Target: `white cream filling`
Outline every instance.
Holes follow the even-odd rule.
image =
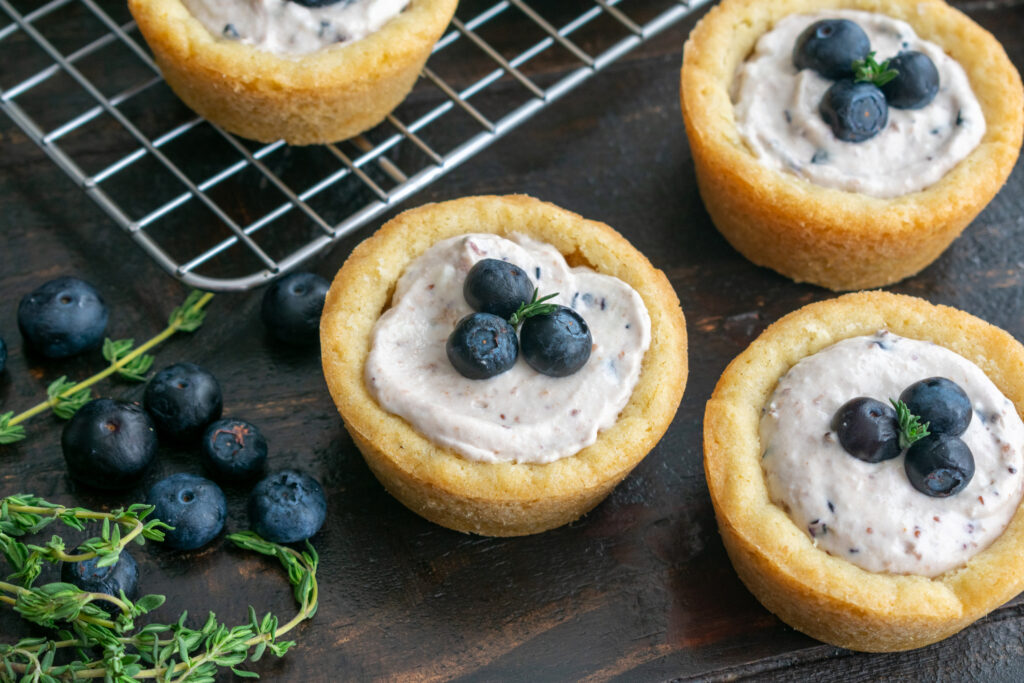
[[[213,35],[228,40],[236,40],[269,52],[285,55],[298,55],[310,53],[333,45],[359,40],[379,30],[385,23],[399,14],[408,4],[410,0],[344,0],[322,7],[307,7],[288,0],[182,0],[186,7]]]
[[[640,295],[622,280],[582,267],[570,268],[555,247],[519,234],[507,239],[484,233],[449,238],[431,247],[408,267],[396,286],[391,306],[376,323],[364,378],[371,393],[384,409],[404,418],[425,437],[472,460],[485,462],[548,463],[574,454],[596,441],[599,430],[612,426],[631,395],[640,374],[643,357],[650,343],[650,318]],[[463,283],[470,268],[483,257],[508,260],[526,271],[542,295],[558,292],[553,302],[572,307],[585,319],[593,338],[592,354],[582,369],[567,377],[549,377],[536,372],[520,357],[511,370],[486,380],[468,380],[451,367],[444,345],[459,319],[472,312],[463,295]]]
[[[737,71],[732,91],[737,129],[746,145],[763,164],[777,170],[789,172],[818,185],[880,197],[894,197],[924,189],[938,181],[976,147],[985,133],[984,115],[962,67],[935,44],[919,38],[909,24],[882,15],[858,11],[836,10],[813,14],[788,16],[758,40],[753,54]],[[934,100],[920,110],[905,110],[889,107],[888,126],[875,137],[860,143],[839,141],[819,114],[819,102],[833,82],[808,68],[798,72],[791,61],[795,40],[808,25],[825,18],[844,18],[856,22],[867,34],[879,63],[909,49],[919,51],[931,58],[940,73],[940,89]]]
[[[782,377],[763,414],[759,429],[763,451],[762,463],[772,501],[786,511],[797,526],[809,534],[819,548],[870,571],[934,576],[964,564],[969,558],[992,543],[1005,529],[1022,499],[1024,425],[1013,406],[976,365],[946,348],[884,332],[874,335],[844,340],[800,361]],[[957,383],[969,395],[974,411],[970,425],[962,438],[972,451],[976,473],[965,489],[947,498],[932,498],[913,489],[904,471],[904,455],[879,463],[868,463],[851,456],[841,446],[830,426],[835,411],[848,400],[865,395],[886,403],[915,381],[936,376],[943,376]]]

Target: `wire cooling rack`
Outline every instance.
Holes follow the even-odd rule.
[[[462,1],[449,31],[439,40],[413,94],[378,127],[344,143],[305,147],[254,143],[231,135],[190,112],[168,89],[121,0],[0,0],[9,22],[0,28],[0,108],[164,270],[191,286],[207,290],[238,291],[255,287],[290,269],[431,183],[633,48],[677,22],[710,0],[540,0]]]

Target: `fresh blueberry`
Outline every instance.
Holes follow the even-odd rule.
[[[4,370],[6,362],[7,356],[7,348],[3,338],[0,338],[0,373]]]
[[[299,272],[284,276],[270,285],[264,295],[261,308],[261,315],[266,328],[275,338],[286,343],[297,345],[307,345],[315,343],[319,337],[319,323],[329,285],[328,281],[319,275],[307,272]]]
[[[886,127],[888,120],[888,109],[885,97],[877,86],[868,82],[856,82],[847,79],[838,81],[829,88],[819,106],[819,113],[838,139],[849,142],[862,142],[876,135]]]
[[[101,296],[90,284],[73,277],[62,277],[46,283],[21,299],[17,312],[18,326],[26,342],[44,356],[50,358],[61,358],[70,356],[99,345],[103,338],[108,319],[107,308]]]
[[[257,427],[243,420],[232,418],[225,418],[210,424],[204,434],[201,445],[203,462],[214,472],[229,481],[242,481],[251,479],[262,472],[266,461],[268,448],[266,440]]]
[[[559,305],[554,312],[529,317],[523,322],[520,332],[520,340],[523,356],[529,365],[540,373],[551,376],[560,377],[571,375],[581,368],[589,359],[592,348],[592,336],[584,319],[573,309]]]
[[[514,328],[503,318],[487,313],[473,313],[461,319],[447,340],[446,351],[448,359],[459,373],[470,379],[486,379],[505,372],[513,366],[518,355],[519,347]]]
[[[172,549],[189,550],[199,548],[214,539],[223,529],[227,513],[226,500],[222,491],[216,483],[202,477],[187,473],[179,473],[164,478],[152,486],[147,495],[147,502],[155,507],[152,516],[175,528],[166,531],[164,545]]]
[[[180,442],[193,441],[200,435],[209,423],[221,416],[223,403],[220,385],[212,373],[193,363],[178,363],[163,369],[150,380],[144,392],[144,406],[152,418],[160,434]]]
[[[967,486],[975,472],[975,462],[969,447],[958,437],[945,434],[933,434],[916,442],[908,449],[905,460],[905,470],[908,478],[913,487],[924,494],[934,497],[947,497],[957,493]]]
[[[807,27],[796,40],[793,52],[793,64],[799,70],[812,69],[827,78],[835,80],[850,77],[853,73],[853,62],[864,59],[870,51],[870,41],[867,35],[859,25],[846,19],[829,19],[816,22]]]
[[[509,262],[496,259],[483,259],[475,264],[468,273],[464,282],[463,292],[465,299],[473,310],[493,314],[507,320],[522,304],[531,302],[534,287],[526,272],[519,267]]]
[[[875,463],[897,457],[901,451],[899,440],[899,426],[895,409],[881,402],[867,397],[859,397],[846,402],[837,410],[832,419],[831,428],[836,434],[839,442],[846,451],[858,459],[871,463]]]
[[[116,563],[110,566],[98,567],[98,557],[78,562],[64,562],[61,568],[61,581],[73,585],[86,592],[99,593],[119,597],[121,590],[130,601],[138,596],[138,585],[139,571],[137,562],[127,550],[122,550]],[[102,600],[92,603],[113,615],[120,614],[120,609],[108,601]]]
[[[892,80],[880,87],[890,106],[902,109],[918,109],[924,107],[933,100],[939,89],[939,73],[933,61],[925,54],[915,51],[906,51],[900,53],[889,61],[889,68],[897,71],[898,75]]]
[[[307,474],[293,470],[282,470],[266,477],[255,486],[249,497],[249,516],[252,529],[266,540],[278,543],[291,543],[309,538],[319,530],[326,518],[326,502],[323,490],[318,482]]]
[[[945,377],[933,377],[913,383],[901,393],[900,400],[907,405],[910,412],[919,417],[922,423],[928,423],[929,433],[957,436],[965,432],[971,421],[973,412],[969,398],[960,386]]]
[[[156,456],[158,443],[154,425],[148,414],[138,404],[102,398],[92,400],[76,412],[64,427],[61,444],[68,470],[72,477],[87,485],[106,490],[121,490],[131,487],[140,480],[146,468]]]

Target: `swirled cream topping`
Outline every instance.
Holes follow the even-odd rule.
[[[794,523],[812,538],[817,547],[870,571],[934,576],[964,564],[972,556],[992,543],[1005,529],[1021,501],[1024,458],[1024,426],[1013,405],[976,365],[946,348],[881,331],[875,335],[844,340],[800,361],[781,378],[763,413],[760,425],[763,467],[772,501],[788,513]],[[974,454],[976,473],[965,489],[947,498],[928,497],[912,487],[904,471],[904,455],[878,463],[863,462],[844,451],[830,425],[836,410],[849,399],[865,396],[887,403],[914,382],[939,375],[957,383],[969,396],[974,412],[969,427],[961,437]]]
[[[229,40],[236,40],[269,52],[286,55],[306,54],[337,44],[359,40],[377,31],[388,21],[399,14],[408,4],[410,0],[342,0],[320,7],[308,7],[290,0],[183,0],[185,7],[214,35]]]
[[[435,244],[408,267],[396,285],[391,307],[377,320],[372,337],[372,347],[365,368],[365,382],[382,408],[404,418],[425,437],[474,461],[546,464],[574,454],[595,441],[600,430],[611,426],[628,401],[640,374],[643,357],[650,343],[650,318],[640,295],[624,282],[584,267],[570,268],[555,247],[518,234],[507,239],[487,233],[453,237]],[[471,380],[457,373],[446,356],[445,342],[459,320],[472,312],[463,295],[463,284],[470,267],[483,258],[505,259],[526,271],[541,294],[559,293],[552,301],[573,308],[585,319],[593,338],[592,354],[582,369],[567,377],[549,377],[536,372],[521,357],[509,371],[485,380]]]
[[[894,197],[924,189],[938,181],[976,147],[986,131],[985,118],[962,67],[937,45],[919,38],[909,24],[883,15],[859,11],[839,10],[786,17],[759,39],[752,55],[739,67],[732,87],[736,124],[742,140],[762,163],[777,170],[789,172],[818,185],[880,197]],[[796,71],[792,57],[795,42],[804,29],[820,19],[844,18],[856,22],[868,36],[879,63],[907,50],[920,51],[932,59],[940,75],[940,90],[932,102],[919,110],[888,108],[888,126],[868,141],[853,143],[839,140],[819,114],[819,104],[833,82],[810,69]]]

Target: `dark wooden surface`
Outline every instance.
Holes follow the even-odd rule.
[[[405,205],[480,193],[529,193],[615,226],[667,273],[682,300],[690,336],[690,378],[679,413],[663,441],[603,504],[575,524],[530,538],[494,539],[462,535],[428,523],[400,505],[377,484],[345,433],[321,378],[317,354],[280,347],[266,337],[257,318],[260,293],[217,296],[203,330],[173,340],[158,352],[157,368],[182,359],[200,363],[218,375],[224,390],[225,412],[260,424],[271,443],[271,465],[303,467],[322,480],[329,497],[328,523],[313,541],[321,554],[321,613],[297,632],[299,646],[283,661],[266,660],[255,668],[272,681],[404,678],[409,680],[602,679],[647,680],[690,678],[1024,680],[1024,601],[1017,599],[955,637],[915,652],[880,655],[852,653],[818,643],[788,628],[761,607],[739,582],[721,546],[703,477],[700,434],[703,406],[724,366],[770,322],[801,305],[831,296],[824,290],[791,282],[740,257],[716,232],[701,205],[680,117],[677,90],[681,46],[693,22],[687,21],[630,55]],[[10,121],[0,116],[0,329],[11,350],[7,370],[0,375],[0,410],[20,410],[40,400],[48,383],[61,374],[84,377],[104,365],[97,352],[67,361],[44,361],[25,352],[16,329],[16,303],[25,292],[57,275],[74,274],[98,285],[111,308],[110,335],[143,339],[155,333],[185,290],[151,263]],[[939,260],[921,274],[890,289],[968,310],[1024,339],[1024,171],[1019,163],[1006,188]],[[205,550],[177,555],[149,546],[138,554],[143,568],[143,590],[169,595],[161,614],[172,620],[181,609],[241,621],[248,603],[289,615],[293,605],[275,565],[232,550],[220,539]],[[78,488],[65,474],[59,446],[61,423],[47,415],[29,423],[29,440],[0,450],[0,496],[26,490],[62,502],[104,507],[139,499],[148,484],[173,471],[199,471],[195,453],[165,447],[143,486],[120,497]],[[964,3],[974,18],[998,36],[1019,68],[1024,67],[1024,10],[1016,3]],[[330,278],[355,243],[384,221],[379,219],[310,266]],[[228,490],[231,530],[245,527],[244,490]],[[142,387],[104,382],[97,394],[137,399]],[[6,611],[0,618],[4,641],[28,631]],[[100,126],[90,144],[99,158],[115,144]],[[513,86],[503,82],[488,96],[499,98]]]

